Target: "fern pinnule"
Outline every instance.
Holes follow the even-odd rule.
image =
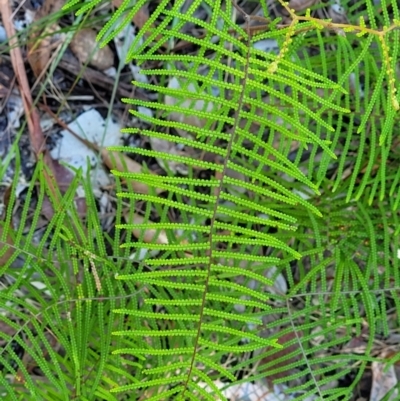
[[[179,306],[181,305],[186,306],[190,306],[197,305],[197,306],[201,305],[201,300],[199,299],[192,300],[180,299],[148,299],[144,300],[145,304],[158,305],[168,305]]]
[[[104,0],[91,0],[85,4],[84,4],[79,0],[68,0],[66,4],[63,7],[64,10],[68,10],[72,8],[77,4],[80,3],[79,8],[76,12],[78,16],[87,12],[103,1]]]
[[[128,150],[132,153],[138,153],[136,154],[157,158],[157,157],[161,158],[165,160],[169,160],[195,167],[205,169],[213,169],[216,171],[221,171],[222,167],[213,163],[201,160],[195,159],[190,157],[177,155],[163,153],[161,152],[135,148],[131,148]],[[113,151],[121,151],[121,147],[110,147],[109,149]],[[124,173],[128,177],[129,173]]]

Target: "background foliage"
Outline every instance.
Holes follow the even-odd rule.
[[[342,4],[352,17],[346,24],[320,19],[314,11],[301,14],[286,7],[287,21],[274,19],[263,2],[258,17],[235,3],[221,0],[158,1],[127,55],[141,67],[152,83],[134,82],[134,86],[156,93],[159,101],[127,100],[132,114],[149,123],[147,129],[125,131],[184,145],[185,153],[163,152],[148,148],[118,147],[111,149],[165,165],[167,175],[153,175],[144,163],[141,173],[114,170],[118,196],[115,231],[103,233],[89,181],[78,173],[61,202],[46,187],[43,177],[44,166],[39,160],[23,208],[20,224],[12,230],[12,214],[16,199],[14,182],[1,230],[3,244],[0,250],[2,266],[1,321],[13,330],[2,332],[0,389],[6,400],[208,400],[225,399],[220,387],[264,378],[282,386],[294,399],[348,400],[357,396],[357,385],[375,360],[391,365],[398,361],[398,350],[380,345],[399,329],[399,170],[397,74],[399,33],[397,1],[381,2],[379,9],[371,0]],[[100,32],[99,39],[105,43],[111,40],[146,2],[126,0]],[[77,213],[73,198],[79,184],[84,186],[89,213],[84,221]],[[46,197],[53,203],[55,215],[38,236],[39,213]],[[70,1],[66,7],[83,14],[91,12],[100,1]],[[260,42],[275,39],[280,49],[275,53],[259,49]],[[19,169],[18,144],[13,147],[14,162]],[[146,185],[141,194],[133,188],[138,181]],[[197,19],[198,11],[209,10],[207,19]],[[201,36],[191,34],[187,26],[198,28]],[[37,202],[33,215],[30,199],[33,195]],[[11,158],[2,162],[1,176]],[[142,107],[154,110],[151,118]],[[45,283],[40,291],[33,283]],[[178,41],[186,47],[175,50]]]

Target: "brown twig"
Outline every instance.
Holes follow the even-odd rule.
[[[20,88],[20,92],[26,114],[28,127],[31,140],[31,144],[36,156],[38,156],[44,151],[44,138],[40,128],[38,112],[32,106],[33,102],[27,77],[20,48],[19,48],[15,30],[11,20],[11,12],[10,5],[8,0],[0,0],[0,11],[5,29],[10,42],[10,55],[13,68]]]
[[[58,66],[62,69],[76,76],[80,76],[85,80],[92,83],[97,85],[111,92],[114,84],[115,84],[115,79],[106,75],[102,72],[98,71],[86,66],[82,72],[82,65],[71,57],[67,60],[63,58],[59,61]],[[119,82],[117,89],[117,93],[120,97],[124,97],[129,98],[134,97],[143,100],[149,100],[146,96],[137,91],[134,91],[135,87],[131,84],[123,82]]]
[[[12,17],[9,0],[0,0],[0,12],[7,35],[9,39],[10,49],[10,57],[14,72],[18,83],[27,121],[30,142],[37,161],[42,157],[45,164],[48,168],[43,170],[44,176],[49,189],[55,199],[58,199],[58,192],[56,184],[53,161],[45,146],[45,138],[40,126],[40,118],[37,110],[33,105],[33,101],[20,47],[18,41],[14,27],[12,23]]]

